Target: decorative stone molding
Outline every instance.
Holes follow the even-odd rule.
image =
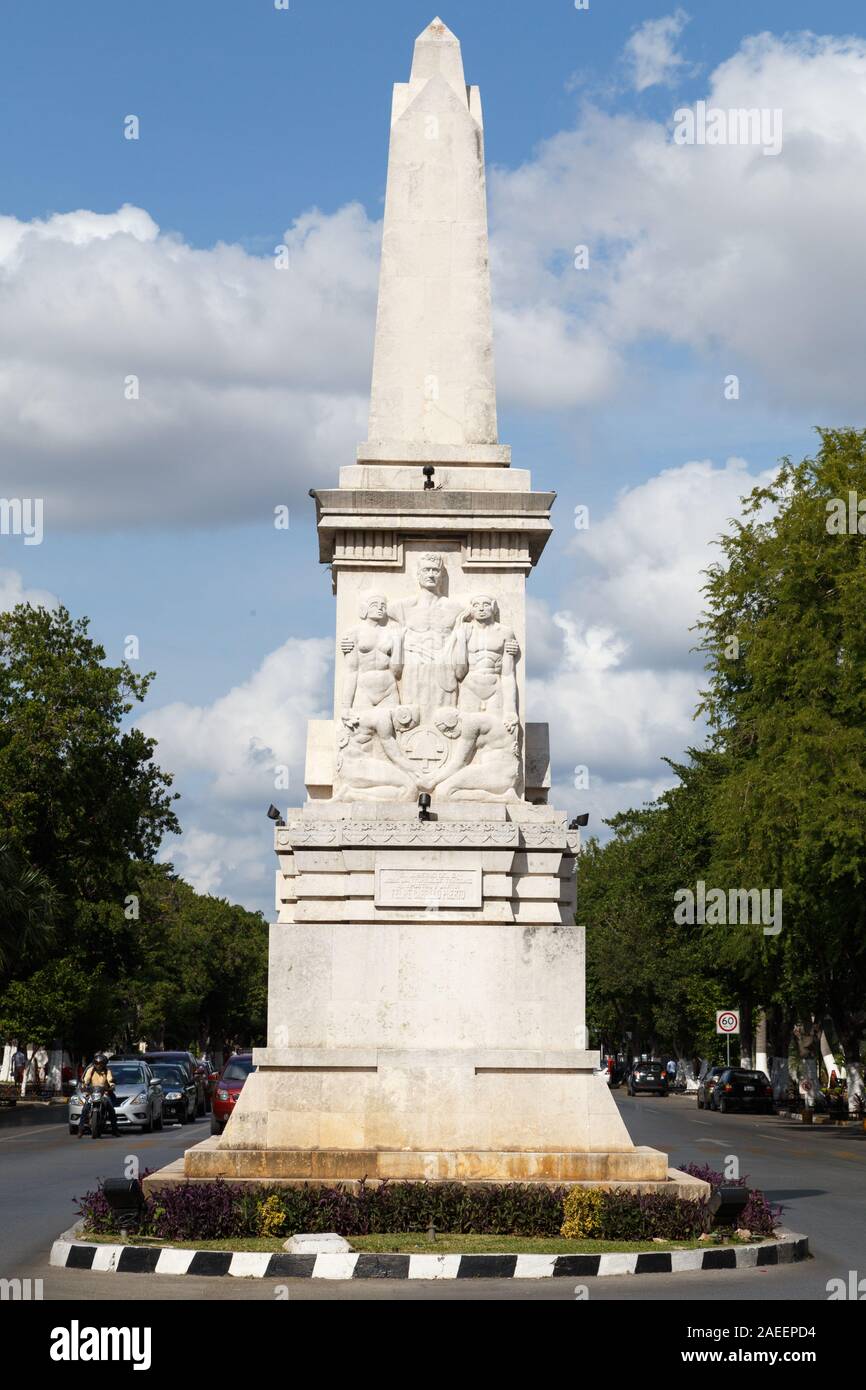
[[[525,536],[519,532],[485,531],[471,531],[462,546],[462,565],[465,570],[478,569],[518,569],[528,574],[532,567],[532,561],[529,545]]]
[[[392,530],[344,530],[336,532],[331,564],[335,568],[347,567],[373,569],[400,569],[403,563],[403,544],[397,533]]]

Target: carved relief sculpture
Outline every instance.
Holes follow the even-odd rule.
[[[343,636],[340,644],[346,660],[343,688],[343,715],[355,708],[366,709],[384,705],[396,705],[401,701],[398,683],[403,667],[403,629],[389,619],[387,600],[383,595],[373,594],[362,599],[359,608],[360,625]]]
[[[343,715],[338,735],[336,798],[345,801],[388,799],[393,800],[410,800],[415,798],[418,790],[412,765],[404,756],[397,739],[397,733],[409,732],[418,722],[418,710],[402,705],[363,710],[353,710]]]
[[[458,683],[453,660],[454,628],[462,606],[443,592],[446,576],[443,556],[437,552],[420,555],[416,572],[420,591],[417,597],[393,604],[392,615],[404,630],[404,650],[401,692],[403,702],[419,708],[420,722],[429,724],[436,708],[456,705]]]
[[[519,655],[519,647],[512,629],[499,621],[499,610],[495,599],[488,595],[476,595],[471,600],[456,629],[454,649],[455,672],[459,683],[458,707],[475,712],[489,712],[512,717],[517,715],[516,659]]]
[[[519,777],[519,725],[516,715],[507,716],[504,720],[489,714],[442,708],[434,716],[434,727],[445,737],[454,741],[454,751],[444,769],[432,778],[437,794],[444,799],[490,801],[512,801],[518,799],[516,789]]]

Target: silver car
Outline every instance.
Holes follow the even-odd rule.
[[[119,1129],[137,1129],[145,1133],[163,1128],[162,1112],[163,1098],[162,1088],[147,1063],[131,1061],[108,1062],[114,1080],[115,1116]],[[69,1129],[71,1134],[77,1134],[81,1112],[87,1098],[79,1083],[69,1101]]]

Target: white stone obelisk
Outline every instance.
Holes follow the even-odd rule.
[[[323,1181],[387,1178],[667,1183],[666,1155],[633,1145],[587,1043],[584,1013],[584,935],[574,918],[577,834],[547,801],[550,779],[547,726],[525,722],[525,582],[550,533],[551,492],[532,492],[529,472],[510,468],[510,450],[498,442],[492,340],[482,117],[478,90],[466,86],[459,42],[438,18],[417,39],[410,81],[394,88],[369,436],[334,488],[316,493],[320,557],[330,567],[336,600],[334,718],[310,723],[306,772],[308,798],[276,830],[278,916],[270,935],[268,1037],[224,1134],[188,1152],[187,1175]]]
[[[482,110],[479,89],[466,85],[459,42],[438,18],[416,40],[410,82],[394,87],[368,443],[359,449],[359,459],[397,463],[409,461],[507,464],[510,452],[498,445],[493,353]]]

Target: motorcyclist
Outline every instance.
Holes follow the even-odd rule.
[[[108,1114],[113,1136],[117,1136],[119,1132],[115,1112],[114,1087],[114,1079],[109,1066],[107,1057],[104,1052],[97,1052],[81,1078],[81,1087],[85,1088],[94,1086],[103,1088],[104,1094],[108,1101]],[[77,1137],[81,1137],[86,1108],[83,1105],[79,1119]]]

